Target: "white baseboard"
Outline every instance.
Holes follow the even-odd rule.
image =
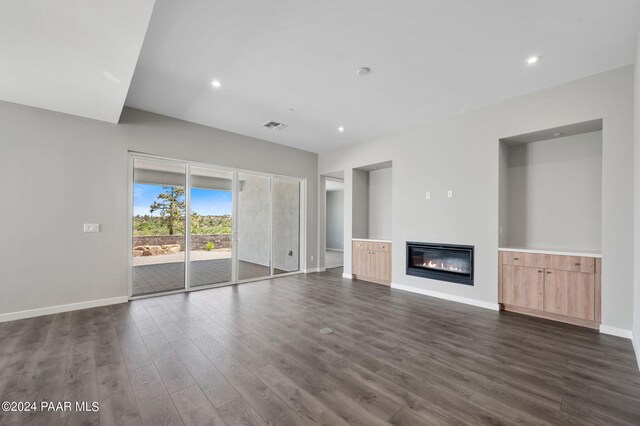
[[[342,249],[335,248],[331,248],[327,247],[326,249],[327,251],[344,252],[344,250]]]
[[[317,270],[319,272],[325,272],[326,270],[326,268],[324,267],[318,267]]]
[[[599,330],[601,333],[615,336],[629,339],[633,339],[633,335],[631,330],[614,327],[601,324]]]
[[[95,300],[48,307],[0,314],[0,322],[10,321],[53,314],[91,308],[129,302],[129,296],[122,296],[112,298]]]
[[[344,278],[352,280],[353,278],[352,274],[349,274],[343,273],[342,276]]]
[[[499,304],[486,302],[482,301],[449,294],[422,289],[402,284],[391,283],[391,288],[420,294],[456,302],[492,310],[499,311]]]
[[[632,344],[635,354],[638,365],[639,371],[640,369],[640,336],[637,336],[638,338],[632,333]]]
[[[302,272],[307,273],[312,273],[319,272],[319,268],[308,268],[310,269],[306,269]]]

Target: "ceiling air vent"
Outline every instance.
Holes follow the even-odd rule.
[[[269,129],[280,130],[286,127],[286,125],[278,122],[272,121],[263,124],[263,128],[264,127]]]

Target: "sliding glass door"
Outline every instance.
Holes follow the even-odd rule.
[[[300,265],[300,182],[296,180],[291,180],[278,178],[274,178],[273,183],[273,269],[274,274],[278,274],[289,273],[299,271]]]
[[[133,172],[133,215],[132,292],[133,296],[183,289],[185,285],[185,229],[186,225],[185,204],[186,168],[184,163],[146,159],[134,159]]]
[[[296,179],[161,158],[139,154],[132,154],[132,257],[131,294],[135,296],[208,287],[261,279],[301,271],[302,203],[303,181]]]
[[[229,283],[233,281],[233,264],[232,260],[233,246],[232,236],[233,224],[233,172],[197,166],[191,166],[190,171],[190,195],[189,199],[190,213],[190,239],[189,268],[188,272],[190,288],[223,283]]]
[[[271,276],[271,178],[266,176],[243,173],[238,173],[238,221],[237,228],[238,262],[238,277],[240,281]]]

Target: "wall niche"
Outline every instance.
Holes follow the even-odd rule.
[[[499,247],[508,248],[574,250],[600,252],[602,243],[602,120],[594,120],[500,139],[499,156]]]

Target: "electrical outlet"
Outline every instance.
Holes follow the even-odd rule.
[[[100,225],[98,224],[84,224],[84,228],[83,229],[85,233],[96,233],[100,232]]]
[[[453,192],[452,190],[448,190],[447,193],[448,198],[452,198],[453,196]]]
[[[431,199],[431,195],[430,192],[426,192],[425,198],[427,199],[425,200],[429,200]]]

